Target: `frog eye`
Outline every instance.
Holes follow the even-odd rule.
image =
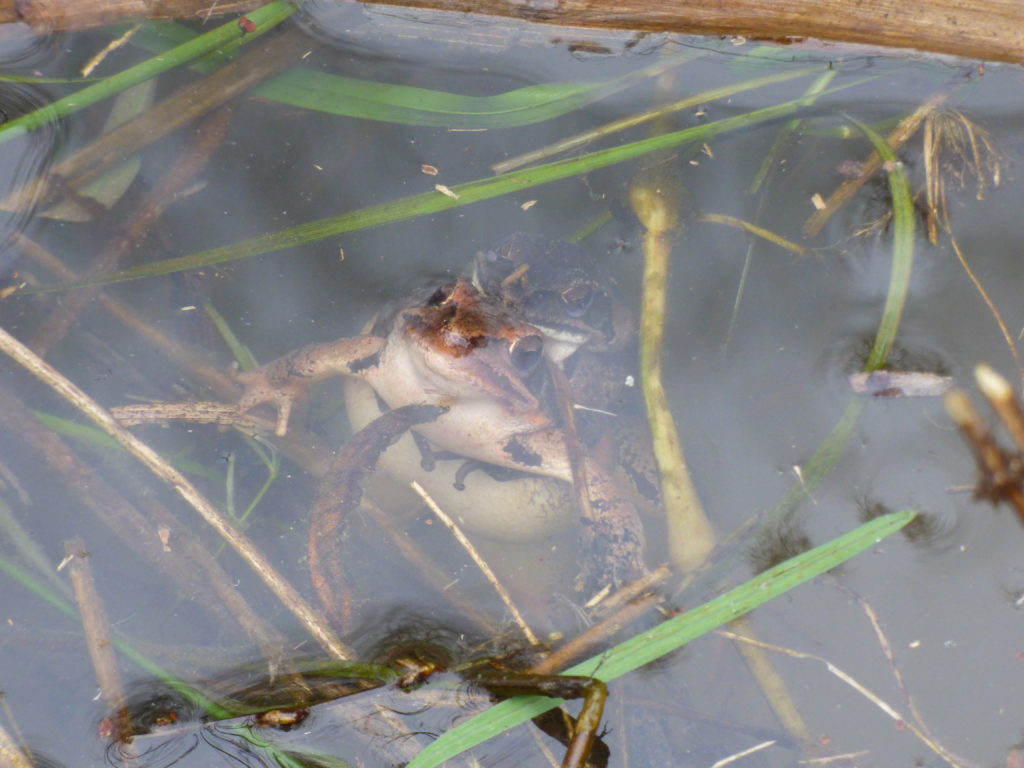
[[[543,338],[539,335],[529,335],[516,340],[509,347],[510,360],[515,370],[522,376],[528,376],[536,369],[543,356]]]
[[[583,316],[589,309],[593,301],[595,292],[590,286],[580,283],[569,288],[561,292],[560,296],[563,303],[563,310],[568,317],[579,318]]]
[[[456,288],[456,283],[449,283],[440,287],[426,300],[426,307],[437,307],[443,305],[450,299]]]

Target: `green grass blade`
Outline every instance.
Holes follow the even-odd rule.
[[[91,425],[32,409],[33,415],[43,426],[57,434],[81,441],[85,444],[114,453],[124,453],[124,448],[103,431]],[[179,456],[171,456],[161,453],[168,462],[177,469],[187,474],[215,483],[221,480],[219,473],[207,464],[188,460]]]
[[[517,127],[555,118],[614,93],[681,63],[683,59],[677,58],[611,80],[593,83],[547,83],[530,86],[491,96],[467,96],[427,89],[362,80],[301,68],[294,68],[255,89],[253,95],[306,109],[343,116],[422,126],[468,129]]]
[[[869,372],[883,367],[894,342],[908,293],[913,264],[914,250],[915,224],[912,196],[903,165],[887,142],[874,129],[850,117],[851,121],[869,138],[887,170],[893,209],[893,252],[889,286],[885,304],[874,343],[864,368]]]
[[[903,166],[885,140],[871,128],[853,119],[849,118],[871,141],[887,167],[894,214],[892,261],[887,295],[873,345],[863,369],[868,372],[884,367],[894,342],[907,297],[913,265],[915,224],[912,197]],[[840,420],[803,468],[801,479],[792,484],[783,498],[764,518],[762,528],[780,525],[837,465],[862,411],[868,400],[861,396],[854,396],[849,402]]]
[[[24,293],[46,292],[114,283],[138,278],[169,274],[187,269],[200,268],[241,258],[268,253],[338,235],[454,208],[582,174],[685,143],[706,141],[715,136],[794,114],[799,110],[805,96],[738,116],[582,155],[455,186],[451,188],[460,198],[454,199],[436,191],[430,191],[304,224],[281,231],[233,244],[112,273],[98,279],[71,284],[28,289]],[[859,85],[872,79],[868,78],[829,89],[823,95]]]
[[[565,670],[565,675],[592,675],[607,682],[662,657],[694,639],[747,613],[767,601],[835,567],[900,529],[915,517],[915,511],[902,511],[880,517],[832,541],[801,554],[765,572],[725,594],[636,636],[606,652]],[[408,764],[408,768],[432,768],[493,736],[561,704],[561,699],[531,696],[507,700],[449,731],[429,745]]]
[[[75,199],[68,198],[60,200],[40,213],[41,217],[65,221],[83,222],[92,220],[93,212],[81,206],[76,198],[89,198],[109,211],[123,196],[135,179],[141,166],[141,157],[135,153],[78,189]],[[156,79],[148,79],[121,92],[115,100],[103,128],[103,134],[111,131],[142,114],[152,105],[157,83]]]
[[[103,431],[91,425],[53,415],[42,411],[32,410],[34,417],[46,428],[56,434],[72,438],[107,451],[119,453],[124,451],[119,444]]]
[[[222,339],[229,349],[233,359],[243,371],[251,370],[259,366],[250,349],[240,341],[229,324],[219,312],[210,302],[203,304],[203,309],[216,328]]]
[[[653,65],[609,80],[590,83],[546,83],[526,87],[491,96],[466,96],[447,92],[352,78],[312,69],[295,67],[252,90],[251,95],[304,109],[342,116],[412,125],[466,129],[522,126],[557,117],[650,78],[693,58],[693,53],[664,58]],[[131,42],[156,53],[188,40],[193,33],[181,25],[153,22],[145,26]],[[194,61],[192,67],[202,70],[213,68],[216,62],[212,59]]]
[[[202,55],[243,37],[243,33],[235,19],[171,50],[102,80],[30,113],[0,125],[0,143],[24,134],[48,122],[62,118],[163,72],[189,62]],[[248,18],[257,25],[257,31],[246,36],[247,41],[272,28],[292,14],[296,8],[292,3],[275,0],[248,14]]]

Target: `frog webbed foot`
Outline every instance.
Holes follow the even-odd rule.
[[[275,407],[277,414],[275,434],[279,436],[285,436],[292,409],[295,403],[303,398],[306,392],[306,387],[304,383],[292,381],[276,385],[264,366],[252,370],[236,373],[234,378],[244,389],[238,404],[239,412],[244,413],[262,404],[269,403]]]
[[[426,472],[433,472],[436,467],[436,461],[440,458],[446,458],[442,453],[437,451],[424,436],[412,429],[410,433],[420,454],[420,467]],[[386,409],[386,406],[381,409]]]

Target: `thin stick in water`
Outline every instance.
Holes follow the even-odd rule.
[[[517,624],[527,641],[533,645],[539,645],[539,640],[528,625],[507,591],[489,566],[469,540],[462,532],[456,524],[436,503],[418,482],[413,481],[410,486],[423,500],[434,514],[449,530],[458,542],[464,548],[480,569],[486,579],[493,587]]]

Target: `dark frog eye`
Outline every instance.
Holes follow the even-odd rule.
[[[529,335],[514,341],[509,348],[510,359],[513,367],[521,376],[528,376],[535,371],[543,356],[543,338],[538,335]]]
[[[581,283],[571,287],[561,292],[560,296],[563,303],[563,310],[568,317],[575,318],[579,318],[585,315],[589,309],[594,299],[594,291],[590,286]]]
[[[456,287],[456,283],[449,283],[440,287],[432,293],[426,302],[426,307],[435,307],[440,306],[447,302],[453,294]]]

